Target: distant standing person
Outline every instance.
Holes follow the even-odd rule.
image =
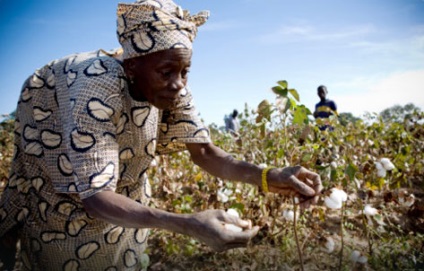
[[[333,128],[329,123],[329,116],[334,115],[338,116],[336,103],[335,102],[331,100],[326,98],[328,91],[326,87],[327,86],[321,85],[317,88],[317,93],[320,99],[320,102],[316,104],[315,109],[314,116],[318,125],[320,130],[325,130],[329,127],[329,130],[333,130]]]
[[[226,130],[228,132],[234,135],[237,135],[238,133],[239,127],[239,123],[237,119],[238,113],[238,112],[235,108],[230,116],[226,116],[225,120]]]

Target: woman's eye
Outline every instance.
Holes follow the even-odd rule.
[[[172,72],[170,71],[161,71],[161,74],[162,76],[167,78],[171,76]]]
[[[183,78],[187,77],[187,76],[190,71],[188,68],[187,70],[183,70],[181,73],[181,74]]]

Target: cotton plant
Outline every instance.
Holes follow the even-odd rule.
[[[343,206],[343,202],[346,202],[348,197],[347,198],[347,193],[341,189],[333,187],[329,192],[328,195],[324,198],[324,202],[327,207],[331,209],[341,209]],[[343,257],[344,242],[343,237],[343,211],[342,209],[341,216],[340,230],[341,234],[341,242],[340,257],[339,266],[341,269]],[[331,248],[331,242],[327,245]]]

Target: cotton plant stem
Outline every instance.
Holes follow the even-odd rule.
[[[294,237],[295,235],[296,246],[298,251],[299,259],[301,267],[300,271],[304,271],[303,258],[302,253],[299,242],[297,232],[297,215],[296,217],[297,209],[297,205],[294,198],[293,197],[294,214],[293,221]]]
[[[342,204],[341,213],[340,236],[341,234],[341,247],[339,261],[339,270],[341,271],[342,269],[343,258],[344,242],[344,237],[343,239],[344,231],[344,225],[343,227],[344,221],[344,208],[345,206],[343,202]]]
[[[367,218],[364,212],[364,206],[361,200],[360,204],[361,204],[362,216],[362,222],[364,227],[365,233],[366,239],[367,237],[368,243],[369,255],[372,255],[372,242],[368,227],[367,220]]]

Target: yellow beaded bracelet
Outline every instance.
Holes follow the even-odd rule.
[[[269,192],[267,180],[267,174],[269,170],[275,168],[273,167],[267,167],[262,170],[262,187],[263,191],[267,193]]]

